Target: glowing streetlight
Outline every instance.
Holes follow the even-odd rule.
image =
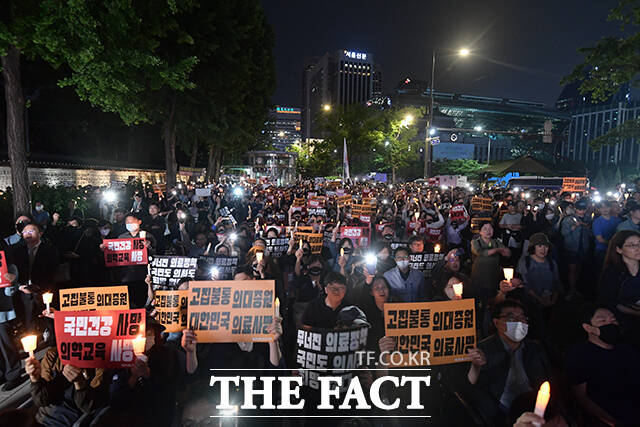
[[[385,147],[387,147],[391,144],[390,143],[389,141],[385,141]]]
[[[483,130],[483,127],[480,125],[476,125],[475,127],[474,125],[474,130],[478,132]]]
[[[429,135],[434,135],[436,133],[436,129],[434,128],[430,128],[429,131]]]
[[[470,53],[469,49],[465,48],[463,48],[459,50],[459,55],[463,57],[465,57],[469,55]]]
[[[279,137],[281,138],[285,136],[285,133],[282,131],[281,130],[278,134]]]
[[[324,104],[322,108],[323,108],[323,110],[327,112],[331,110],[331,105],[329,104]]]

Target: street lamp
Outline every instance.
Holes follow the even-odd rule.
[[[325,112],[327,112],[331,110],[331,105],[329,104],[324,104],[323,107],[322,107]]]
[[[437,48],[432,48],[432,60],[431,79],[430,90],[429,113],[428,121],[426,127],[427,131],[427,138],[425,140],[424,178],[429,178],[431,174],[432,145],[430,143],[431,139],[428,134],[430,134],[430,130],[433,126],[433,106],[434,86],[435,72],[436,52]],[[462,57],[467,57],[470,53],[468,48],[463,48],[458,51],[458,55]]]
[[[479,132],[483,130],[483,127],[481,125],[477,125],[475,126],[474,127],[474,131]]]

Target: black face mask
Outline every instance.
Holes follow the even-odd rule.
[[[322,268],[320,267],[311,267],[313,268],[309,268],[309,271],[308,269],[310,275],[317,276],[321,275],[322,271]]]
[[[358,274],[363,274],[364,269],[363,268],[362,266],[358,266],[354,267],[354,272]]]
[[[382,237],[386,240],[392,240],[393,238],[393,234],[386,234]]]
[[[308,248],[303,248],[303,255],[309,255],[310,253],[310,249]]]
[[[599,327],[600,333],[599,338],[604,342],[611,345],[614,345],[618,343],[620,339],[620,326],[615,324],[609,324]]]
[[[347,255],[351,253],[351,248],[346,247],[341,249],[343,250],[343,251],[345,255]]]

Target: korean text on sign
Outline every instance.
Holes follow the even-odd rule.
[[[65,311],[107,310],[122,310],[129,309],[129,299],[127,286],[111,286],[107,287],[94,287],[80,288],[60,289],[60,310]]]
[[[415,360],[421,361],[421,357],[413,358],[409,354],[428,352],[429,356],[429,364],[434,365],[463,362],[468,361],[467,351],[476,345],[475,326],[475,303],[473,299],[464,299],[452,301],[417,303],[389,303],[384,305],[385,336],[397,336],[397,346],[396,350],[403,354],[403,364],[413,366]]]
[[[137,238],[133,238],[131,239],[109,239],[102,241],[105,246],[104,252],[105,260],[106,267],[137,265],[147,265],[147,250],[144,244],[145,239]]]
[[[296,343],[296,363],[299,368],[305,368],[300,371],[303,378],[303,385],[313,389],[319,389],[318,375],[342,376],[343,380],[343,386],[347,388],[353,375],[352,370],[358,367],[356,353],[365,349],[367,341],[368,327],[362,326],[355,328],[337,331],[324,329],[303,330],[298,328]]]
[[[84,311],[71,311],[55,313],[55,332],[59,356],[63,364],[69,364],[79,368],[102,368],[113,369],[131,367],[135,360],[132,341],[139,335],[145,336],[145,310],[140,308],[135,310],[107,311],[88,312]]]
[[[7,280],[8,269],[5,255],[4,251],[0,251],[0,288],[8,287],[11,284],[9,280]]]
[[[197,257],[173,256],[152,256],[150,259],[152,282],[154,286],[162,286],[177,287],[180,279],[187,277],[193,279],[195,276],[197,265]]]
[[[221,281],[191,282],[189,290],[188,311],[188,327],[196,332],[200,343],[225,342],[271,341],[273,337],[267,331],[269,325],[273,323],[275,311],[274,304],[275,297],[274,292],[275,281],[271,280],[261,280],[257,281]]]
[[[166,328],[164,332],[179,332],[186,328],[187,324],[187,310],[189,290],[172,290],[168,291],[155,291],[155,308],[157,312],[156,320]]]

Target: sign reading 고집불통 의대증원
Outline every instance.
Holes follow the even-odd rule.
[[[177,288],[178,284],[181,279],[186,277],[191,279],[195,278],[198,258],[195,257],[160,255],[155,255],[149,258],[150,264],[150,274],[152,278],[152,284],[155,286],[165,286]]]
[[[366,348],[368,329],[367,325],[341,330],[323,329],[315,328],[311,330],[298,329],[296,343],[296,363],[298,367],[303,369],[300,372],[303,379],[303,385],[315,390],[319,389],[319,382],[318,377],[328,375],[343,377],[343,387],[347,387],[354,375],[353,369],[358,368],[358,362],[357,353]]]
[[[104,247],[105,265],[108,267],[137,265],[147,265],[147,249],[145,245],[145,239],[141,238],[128,238],[126,239],[106,239],[103,241]]]
[[[155,302],[154,306],[157,313],[156,320],[166,328],[164,332],[171,333],[180,332],[187,327],[187,313],[189,290],[169,290],[165,291],[159,290],[154,293],[155,298]]]
[[[385,336],[396,337],[397,341],[396,351],[400,352],[403,357],[402,366],[421,366],[415,362],[425,358],[410,356],[424,352],[428,352],[428,365],[435,365],[465,362],[470,360],[466,352],[476,345],[475,314],[475,299],[470,299],[436,302],[414,303],[385,303],[384,308]]]
[[[114,369],[125,368],[133,366],[135,359],[133,340],[140,336],[145,337],[145,312],[143,308],[134,310],[106,311],[62,311],[57,313],[54,319],[55,325],[55,331],[58,353],[63,365],[69,364],[78,368],[97,368]]]
[[[129,298],[127,286],[107,286],[105,287],[97,287],[75,288],[62,289],[59,291],[60,301],[60,311],[66,311],[108,310],[120,310],[129,309]]]
[[[188,322],[189,328],[197,333],[199,343],[226,342],[247,342],[251,341],[262,342],[271,341],[274,337],[266,331],[273,322],[275,313],[274,301],[275,297],[274,292],[275,282],[271,280],[236,280],[232,281],[204,281],[190,282],[188,305]]]

